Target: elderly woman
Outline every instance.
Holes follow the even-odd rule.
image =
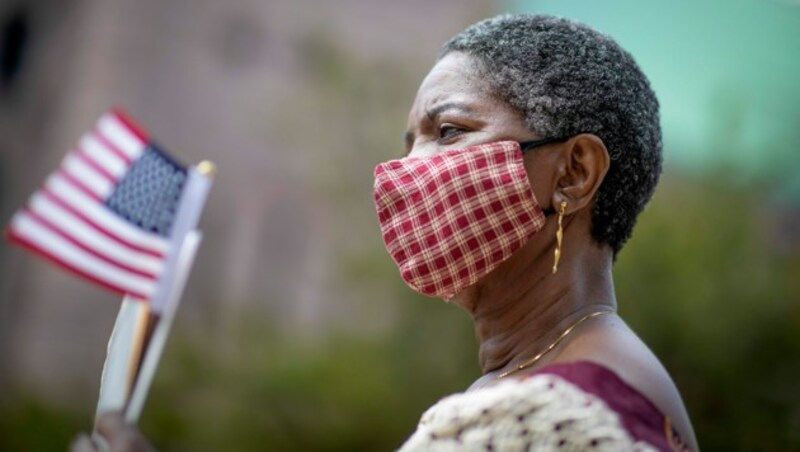
[[[657,358],[617,314],[612,273],[613,260],[631,234],[636,218],[652,195],[661,170],[661,140],[657,99],[633,58],[612,39],[578,23],[543,15],[499,16],[473,25],[445,43],[437,62],[420,87],[409,116],[405,158],[381,164],[376,170],[375,197],[383,238],[405,281],[418,292],[452,301],[473,316],[483,374],[467,392],[446,398],[427,411],[403,450],[455,450],[475,446],[489,450],[539,450],[548,448],[628,450],[665,450],[698,449],[691,424],[676,387]]]
[[[405,158],[380,164],[375,170],[375,201],[384,241],[404,280],[416,291],[453,302],[472,315],[479,344],[479,359],[483,374],[466,392],[447,397],[428,410],[402,450],[545,450],[549,449],[654,450],[698,449],[691,424],[674,383],[656,357],[617,314],[612,273],[613,260],[631,234],[635,220],[652,195],[661,170],[661,140],[657,99],[631,55],[610,38],[576,22],[546,16],[517,15],[496,17],[472,25],[445,44],[437,62],[420,87],[409,116]],[[102,418],[100,428],[114,446],[144,445],[137,433],[116,416]],[[75,446],[91,448],[86,438]]]

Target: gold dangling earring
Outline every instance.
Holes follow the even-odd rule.
[[[558,228],[556,234],[557,246],[554,252],[554,262],[552,272],[554,275],[557,271],[559,262],[561,255],[562,250],[563,230],[563,219],[567,205],[567,201],[561,201],[559,209],[558,224]]]

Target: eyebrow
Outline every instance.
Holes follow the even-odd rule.
[[[426,111],[426,115],[429,120],[433,121],[440,115],[444,112],[448,110],[458,110],[467,113],[472,113],[473,109],[468,106],[467,104],[454,102],[446,102],[435,106],[431,108]]]
[[[451,110],[457,110],[466,113],[473,113],[474,111],[471,107],[464,103],[452,102],[445,102],[426,110],[425,114],[429,121],[434,122],[436,118],[446,111]],[[413,144],[415,137],[414,133],[408,130],[404,135],[404,141],[406,148],[410,148]]]

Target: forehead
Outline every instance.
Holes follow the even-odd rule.
[[[421,84],[411,111],[412,115],[441,102],[470,102],[485,103],[493,100],[488,88],[488,84],[482,80],[477,69],[477,63],[474,58],[460,52],[454,52],[447,55],[436,63]]]

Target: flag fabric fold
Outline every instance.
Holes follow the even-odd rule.
[[[31,197],[26,206],[16,212],[6,230],[8,238],[72,272],[115,292],[141,299],[149,299],[154,294],[170,249],[170,233],[189,171],[152,141],[147,133],[120,110],[114,110],[103,115],[98,121],[95,128],[81,138],[75,148],[67,153],[60,166]]]

